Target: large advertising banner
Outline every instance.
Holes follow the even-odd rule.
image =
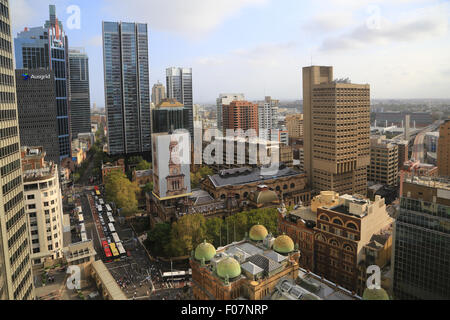
[[[154,134],[152,139],[154,180],[154,194],[161,200],[181,197],[186,196],[191,194],[190,175],[190,162],[191,158],[190,151],[190,136],[187,131],[186,133],[162,134]]]

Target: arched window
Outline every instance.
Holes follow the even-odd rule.
[[[353,252],[354,251],[352,247],[353,246],[351,246],[347,244],[344,245],[344,250],[349,252]]]
[[[288,188],[287,184],[286,186],[285,184],[283,187],[284,190],[287,190]]]
[[[322,215],[318,218],[321,220],[325,221],[329,221],[329,220],[328,216],[324,215]]]
[[[247,197],[248,199],[248,194],[249,196],[248,192],[245,192],[244,195],[245,200]]]
[[[293,183],[290,185],[291,189],[294,189],[295,188],[295,184]]]
[[[235,199],[239,200],[240,198],[240,194],[235,194]]]
[[[280,186],[277,186],[276,189],[276,191],[281,191],[281,190]]]
[[[336,240],[332,239],[328,242],[333,246],[338,247],[339,247],[339,244]]]
[[[226,199],[226,195],[224,194],[223,193],[220,197],[222,198],[220,199]]]
[[[334,219],[333,220],[333,224],[339,225],[342,226],[343,224],[341,220],[336,218]]]
[[[346,227],[351,229],[356,230],[358,229],[356,225],[356,224],[353,223],[353,222],[349,222],[351,223],[348,223]]]

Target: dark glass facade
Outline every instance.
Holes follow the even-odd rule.
[[[87,133],[91,132],[90,105],[89,68],[89,60],[83,49],[70,49],[69,54],[70,80],[70,108],[71,132],[72,140],[77,139],[79,133]]]
[[[16,65],[17,69],[40,69],[51,70],[54,75],[54,82],[56,97],[56,121],[58,129],[58,141],[60,160],[71,156],[70,130],[68,88],[68,40],[64,32],[62,22],[56,19],[54,6],[50,6],[50,18],[43,27],[28,28],[18,34],[15,40],[15,47]],[[48,139],[46,136],[41,136],[43,140]],[[38,145],[44,145],[44,141],[43,142]]]
[[[105,81],[105,101],[108,125],[108,137],[109,153],[113,155],[118,154],[129,154],[147,152],[151,151],[150,95],[149,80],[148,39],[147,24],[103,22],[104,75]]]
[[[183,108],[171,108],[167,109],[152,109],[152,127],[153,133],[161,133],[172,132],[176,130],[184,128],[184,112]]]
[[[396,222],[394,252],[394,299],[408,300],[412,299],[439,300],[450,300],[450,206],[428,202],[421,200],[403,197],[401,201],[400,213]]]

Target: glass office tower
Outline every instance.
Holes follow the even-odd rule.
[[[108,126],[108,149],[110,155],[151,152],[150,94],[149,77],[148,42],[147,24],[112,22],[103,22],[103,46],[104,64],[105,98]]]
[[[72,140],[77,139],[79,133],[91,133],[90,102],[89,70],[89,59],[83,48],[71,48],[69,51],[70,85],[69,87],[70,91],[70,108],[71,134]]]
[[[57,117],[55,120],[58,126],[58,136],[59,154],[60,160],[71,156],[71,148],[68,91],[68,39],[64,32],[62,22],[56,17],[54,5],[49,5],[49,12],[50,17],[43,27],[26,28],[18,34],[14,41],[15,47],[16,69],[44,69],[53,71],[55,78],[56,103],[57,107]],[[48,139],[45,136],[41,139]]]

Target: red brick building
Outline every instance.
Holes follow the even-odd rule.
[[[246,101],[234,101],[229,105],[223,105],[223,130],[225,135],[227,129],[235,130],[240,129],[244,130],[244,132],[250,129],[254,129],[259,136],[258,106],[259,105]]]

